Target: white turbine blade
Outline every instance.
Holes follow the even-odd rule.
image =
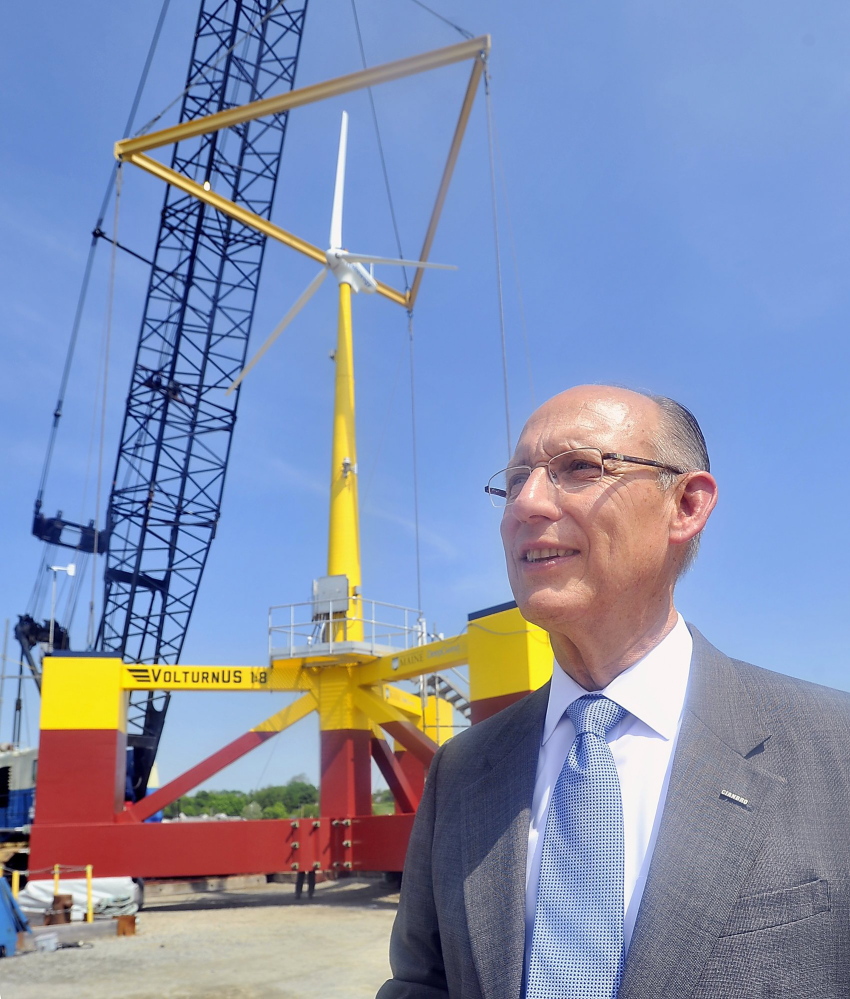
[[[458,270],[457,266],[430,262],[377,256],[344,251],[336,255],[341,259],[353,262],[407,266],[415,268],[444,269]]]
[[[338,249],[342,247],[342,227],[344,188],[347,147],[348,113],[343,110],[341,123],[337,165],[331,223],[329,245],[331,249]]]
[[[324,267],[313,279],[294,304],[252,358],[246,365],[226,391],[226,395],[231,394],[239,385],[285,329],[292,321],[315,293],[323,282],[328,272],[328,268]]]

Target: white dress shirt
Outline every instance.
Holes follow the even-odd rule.
[[[629,946],[648,871],[666,795],[674,750],[681,722],[692,653],[692,638],[680,614],[671,632],[643,658],[620,674],[600,692],[630,712],[611,730],[608,740],[618,773],[622,796],[625,856],[624,879],[624,934],[626,951]],[[575,736],[575,729],[565,710],[570,704],[588,692],[555,664],[537,769],[528,844],[526,879],[526,963],[530,952],[544,835],[552,792]]]

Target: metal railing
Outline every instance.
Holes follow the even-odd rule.
[[[305,656],[339,655],[353,653],[381,656],[405,650],[425,643],[427,639],[425,620],[420,610],[358,597],[336,600],[309,601],[271,606],[269,610],[269,654],[271,658],[299,658]]]

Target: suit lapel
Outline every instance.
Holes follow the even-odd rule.
[[[530,814],[542,728],[548,701],[549,684],[521,701],[506,730],[500,730],[487,756],[492,768],[469,789],[464,811],[463,861],[464,898],[473,958],[483,994],[488,999],[519,999],[522,978],[525,932],[525,877]]]
[[[786,786],[783,777],[758,768],[758,749],[770,736],[756,704],[742,682],[733,664],[694,631],[694,652],[684,714],[659,832],[626,964],[620,999],[689,996],[695,987],[701,971],[727,921],[743,880],[759,852],[766,826]],[[746,804],[721,794],[722,790],[746,799]]]

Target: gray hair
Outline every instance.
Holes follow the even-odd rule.
[[[705,440],[697,419],[687,408],[669,397],[641,392],[657,404],[662,411],[659,436],[656,441],[657,460],[686,471],[710,471],[710,461]],[[700,544],[700,534],[687,543],[679,572],[680,576],[690,569],[697,556]],[[667,489],[676,479],[675,473],[665,470],[660,470],[658,478],[660,488]]]

